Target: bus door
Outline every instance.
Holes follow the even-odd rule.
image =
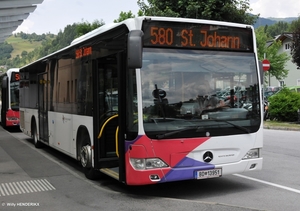
[[[125,114],[126,104],[125,96],[126,90],[125,84],[126,78],[125,76],[126,72],[126,65],[124,53],[120,52],[118,54],[114,54],[110,56],[97,59],[93,61],[94,89],[97,94],[94,94],[94,103],[93,107],[98,109],[93,109],[94,125],[97,128],[94,128],[95,145],[94,150],[95,156],[95,168],[99,169],[102,172],[120,181],[125,181],[124,176],[125,172],[124,165],[124,136],[124,122],[125,118],[121,118]]]
[[[94,132],[95,148],[98,150],[95,150],[95,159],[98,159],[95,163],[95,167],[99,169],[104,168],[112,168],[118,166],[118,158],[116,148],[116,136],[118,129],[118,88],[117,65],[116,56],[110,56],[109,57],[105,57],[93,61],[93,79],[94,89],[96,94],[94,94],[94,106],[93,112],[94,118]]]
[[[48,131],[48,89],[49,85],[48,81],[48,74],[46,73],[40,73],[42,74],[38,74],[38,111],[39,131],[39,135],[40,139],[47,143],[49,142]]]

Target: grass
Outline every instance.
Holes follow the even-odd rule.
[[[264,121],[264,128],[269,129],[275,129],[292,130],[299,130],[300,132],[300,123],[296,122],[286,122],[270,121]]]
[[[20,37],[10,36],[10,37],[6,39],[7,43],[8,43],[12,45],[14,50],[13,51],[11,55],[13,59],[15,57],[18,55],[21,56],[22,51],[27,51],[28,53],[32,51],[37,47],[41,45],[41,42],[38,42],[34,41],[30,42],[29,40],[21,39]]]

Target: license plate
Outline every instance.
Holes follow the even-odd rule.
[[[195,177],[197,178],[195,179],[203,179],[210,178],[221,177],[222,175],[222,170],[221,168],[217,168],[217,169],[204,170],[196,171]]]

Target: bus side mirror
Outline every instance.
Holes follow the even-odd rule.
[[[143,32],[140,30],[132,30],[134,31],[130,31],[128,35],[127,52],[127,57],[128,67],[131,68],[141,68],[142,66],[142,42]]]
[[[4,89],[8,87],[8,77],[6,76],[4,76],[2,80],[2,89]]]

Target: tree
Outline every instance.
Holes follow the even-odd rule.
[[[7,60],[11,58],[11,53],[13,50],[13,49],[12,45],[7,43],[8,42],[3,42],[5,43],[0,43],[0,65],[5,65]]]
[[[81,23],[77,23],[76,26],[76,36],[74,37],[78,37],[83,35],[101,26],[105,24],[102,19],[101,21],[97,20],[96,20],[91,23],[90,23],[86,21],[84,22],[83,20]],[[65,29],[66,31],[66,28]]]
[[[174,17],[191,18],[224,21],[249,24],[254,24],[259,16],[260,15],[249,15],[250,10],[251,12],[249,0],[147,0],[148,4],[145,3],[145,0],[138,0],[138,5],[143,13],[144,15],[155,16],[167,16]]]
[[[292,57],[292,61],[299,67],[300,67],[300,28],[298,29],[296,30],[298,31],[293,32],[293,40],[291,50]]]
[[[292,39],[291,50],[292,60],[299,68],[300,66],[300,17],[298,17],[298,20],[292,22],[291,24],[291,28],[293,40]]]
[[[119,13],[119,18],[114,20],[114,23],[117,23],[125,20],[129,18],[134,18],[135,16],[136,15],[132,15],[134,14],[130,11],[126,13],[126,12],[121,11],[120,15]]]
[[[284,52],[279,54],[278,51],[281,46],[281,42],[280,41],[272,40],[270,45],[267,45],[268,37],[266,33],[265,32],[264,33],[265,29],[264,27],[259,27],[256,31],[256,39],[257,43],[258,59],[262,61],[265,57],[270,61],[271,65],[269,70],[265,74],[266,77],[271,76],[275,77],[278,80],[282,80],[282,79],[287,77],[288,73],[288,69],[285,68],[285,63],[289,60],[290,56]],[[265,81],[267,81],[267,78],[265,78]]]
[[[41,35],[37,35],[34,33],[30,35],[22,32],[18,34],[24,39],[26,36],[26,39],[35,39],[33,40],[41,39],[42,46],[36,47],[33,51],[29,52],[23,51],[21,55],[21,58],[19,54],[11,60],[5,60],[7,65],[13,67],[18,67],[26,65],[26,64],[50,54],[69,45],[74,39],[91,31],[105,24],[101,21],[96,20],[92,23],[85,22],[79,23],[75,23],[71,25],[68,25],[55,36],[49,33],[49,38],[45,34]],[[0,57],[0,64],[2,62]],[[0,50],[1,52],[1,47]]]
[[[276,23],[267,27],[266,33],[269,35],[267,36],[274,37],[278,35],[288,31],[289,25],[287,22],[280,21]]]
[[[22,58],[28,55],[28,52],[26,51],[22,51],[21,56]]]

